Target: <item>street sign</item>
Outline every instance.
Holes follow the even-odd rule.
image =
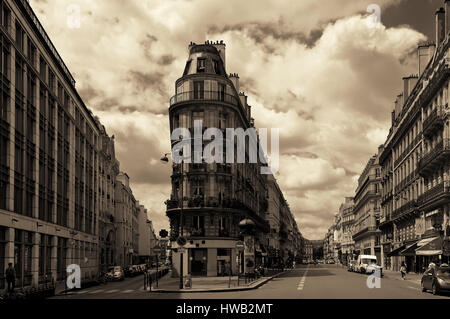
[[[177,240],[177,244],[180,246],[182,246],[186,245],[187,241],[185,237],[179,237]]]

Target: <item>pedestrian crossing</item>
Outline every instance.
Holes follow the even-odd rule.
[[[304,287],[306,279],[307,273],[309,269],[309,265],[308,265],[303,275],[303,276],[300,281],[297,288],[298,291],[302,291]]]
[[[142,289],[129,289],[125,290],[117,289],[102,289],[86,290],[82,290],[75,292],[74,293],[74,294],[79,295],[89,295],[106,294],[110,294],[119,293],[128,294],[140,291],[141,290],[143,290],[143,286]]]

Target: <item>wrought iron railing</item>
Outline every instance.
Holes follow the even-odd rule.
[[[419,155],[419,160],[418,165],[420,169],[422,169],[435,159],[434,158],[442,152],[445,151],[450,151],[450,140],[449,138],[445,138],[434,146],[430,152],[423,154]]]
[[[228,103],[237,106],[239,105],[239,101],[237,97],[233,95],[218,91],[207,91],[202,90],[198,91],[190,91],[179,93],[170,98],[170,106],[181,102],[201,100],[208,101],[216,101]]]
[[[449,182],[441,182],[441,183],[431,188],[423,193],[419,198],[419,200],[420,204],[424,204],[428,202],[428,201],[441,194],[441,193],[448,192],[450,191],[449,186],[450,186]]]
[[[444,119],[445,111],[444,106],[440,106],[436,108],[435,108],[425,120],[424,119],[423,126],[423,130],[424,132],[428,130],[431,125],[437,121],[441,121]]]

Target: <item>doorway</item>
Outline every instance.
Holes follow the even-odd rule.
[[[190,259],[191,261],[191,275],[194,276],[206,276],[207,274],[207,249],[190,249],[191,253]]]

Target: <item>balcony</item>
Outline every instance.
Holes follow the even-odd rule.
[[[426,191],[419,197],[418,202],[421,208],[432,208],[439,205],[443,202],[448,202],[450,199],[450,183],[448,180],[437,185]]]
[[[446,160],[450,154],[450,139],[446,138],[441,141],[435,145],[431,151],[426,154],[420,155],[418,165],[419,174],[423,177],[429,176],[431,174],[440,166],[442,162]]]
[[[377,226],[363,226],[353,234],[352,238],[353,240],[357,240],[366,236],[374,234],[380,232]]]
[[[391,219],[394,220],[398,218],[400,218],[407,215],[412,212],[413,212],[417,209],[418,205],[417,201],[413,200],[412,200],[400,207],[401,208],[396,209],[392,212]]]
[[[214,101],[226,103],[231,104],[238,107],[239,103],[238,98],[233,95],[225,93],[218,91],[189,91],[174,95],[170,100],[170,106],[180,103],[184,102],[197,101]]]
[[[443,127],[447,113],[446,114],[446,109],[448,109],[448,105],[444,106],[440,106],[434,109],[428,117],[424,120],[423,125],[423,134],[428,137],[433,135],[436,131]]]

